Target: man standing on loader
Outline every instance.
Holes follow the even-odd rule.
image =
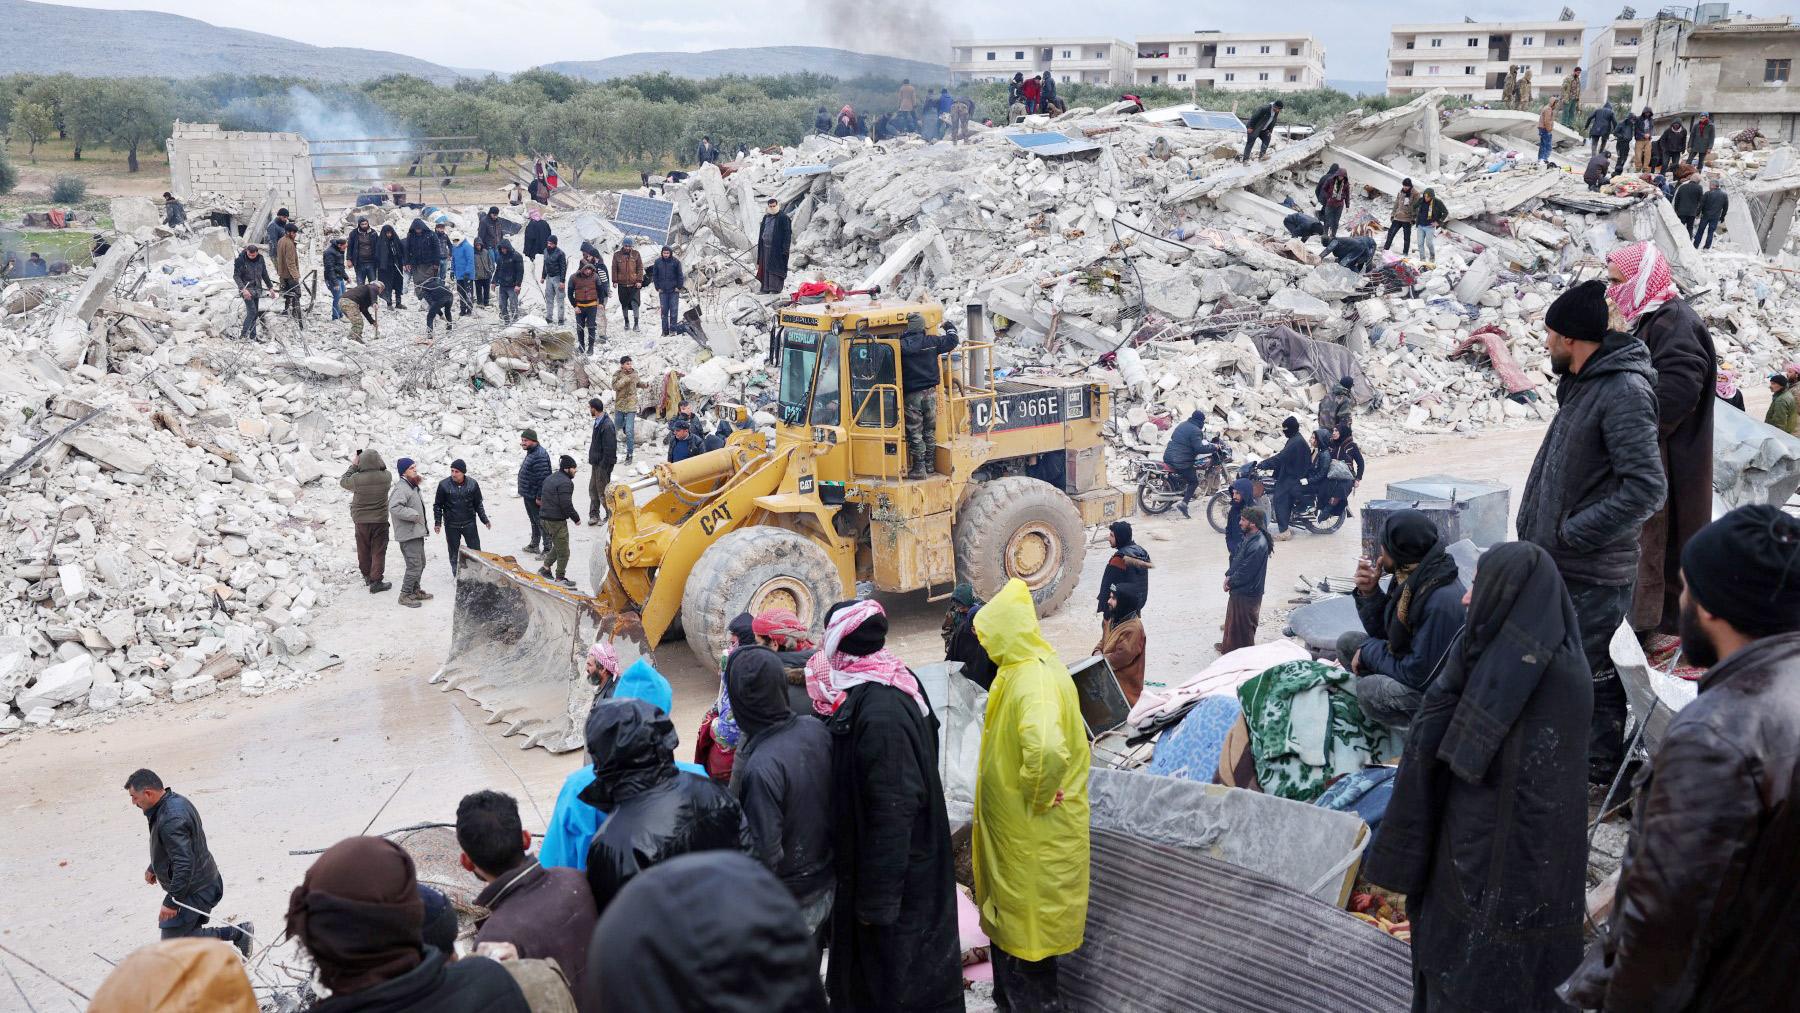
[[[908,315],[906,329],[900,342],[906,432],[909,466],[908,478],[922,479],[935,468],[934,446],[936,437],[937,386],[939,381],[938,358],[957,347],[959,340],[953,325],[947,322],[942,326],[942,333],[935,336],[927,334],[924,315],[913,313]]]

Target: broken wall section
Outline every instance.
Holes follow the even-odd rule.
[[[273,188],[282,202],[300,219],[316,219],[323,212],[312,168],[310,146],[305,138],[295,133],[227,131],[214,124],[177,123],[166,144],[171,170],[171,192],[186,202],[201,192],[219,194],[255,205]]]

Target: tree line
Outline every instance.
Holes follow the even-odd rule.
[[[128,171],[137,172],[142,149],[162,146],[176,120],[218,123],[227,130],[307,130],[308,110],[327,109],[334,124],[354,123],[370,135],[470,136],[487,168],[494,159],[552,153],[574,184],[589,168],[657,170],[691,161],[699,139],[708,135],[721,150],[795,143],[812,130],[818,108],[834,115],[845,103],[870,116],[895,109],[900,81],[870,77],[846,80],[814,74],[690,79],[659,73],[595,82],[537,68],[503,78],[493,75],[441,85],[411,75],[392,75],[357,84],[324,83],[287,77],[219,75],[183,80],[16,74],[0,78],[0,124],[15,153],[35,160],[37,146],[53,138],[72,141],[73,160],[95,147],[127,152]],[[1252,92],[1210,93],[1165,86],[1059,85],[1059,95],[1070,107],[1107,105],[1129,90],[1151,107],[1191,101],[1213,110],[1236,107],[1242,116],[1275,94]],[[1360,99],[1330,89],[1284,95],[1284,121],[1321,122],[1354,108],[1380,109],[1393,103],[1386,99]],[[955,85],[951,93],[975,100],[978,119],[1005,118],[1005,82]],[[915,81],[923,106],[944,82]]]

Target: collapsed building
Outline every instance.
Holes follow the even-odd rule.
[[[315,305],[303,326],[269,313],[263,344],[235,340],[243,309],[229,272],[242,235],[257,236],[277,197],[218,196],[228,227],[163,228],[148,201],[120,199],[114,247],[85,277],[7,286],[0,299],[0,428],[10,541],[0,608],[0,731],[107,714],[145,701],[299,685],[336,660],[312,644],[308,619],[346,585],[343,495],[330,479],[364,445],[428,462],[464,457],[477,477],[503,482],[516,465],[516,431],[532,425],[555,450],[585,444],[587,397],[608,398],[616,357],[628,353],[661,392],[637,439],[654,446],[678,399],[767,403],[775,385],[765,361],[771,301],[755,295],[754,242],[763,201],[774,196],[795,220],[791,276],[975,306],[996,340],[997,372],[1029,370],[1105,379],[1118,390],[1111,463],[1120,484],[1133,456],[1157,456],[1174,421],[1201,409],[1244,459],[1273,454],[1284,415],[1309,418],[1340,367],[1356,378],[1363,448],[1380,455],[1422,434],[1531,423],[1555,411],[1538,317],[1551,298],[1619,242],[1650,238],[1668,253],[1682,287],[1712,328],[1721,358],[1750,376],[1797,357],[1791,248],[1761,256],[1753,222],[1729,222],[1719,250],[1693,251],[1665,201],[1626,185],[1596,196],[1568,172],[1536,169],[1524,147],[1536,119],[1505,110],[1441,110],[1435,93],[1385,113],[1346,116],[1245,165],[1235,160],[1241,132],[1188,127],[1179,114],[1134,115],[1123,105],[1031,120],[1024,129],[977,129],[967,144],[812,137],[630,195],[561,192],[547,216],[568,249],[585,240],[610,252],[627,231],[669,240],[688,267],[687,337],[624,331],[614,309],[600,357],[577,356],[571,326],[551,325],[534,274],[525,285],[522,319],[503,329],[480,315],[426,341],[415,311],[384,314],[382,335],[356,344]],[[1346,168],[1355,187],[1344,229],[1384,222],[1402,178],[1435,188],[1452,212],[1435,261],[1357,275],[1280,229],[1291,208],[1312,208],[1311,185],[1330,163]],[[362,207],[303,222],[303,265],[315,265],[324,241],[366,215],[375,224],[445,219],[473,235],[480,207]],[[1756,193],[1755,165],[1787,179],[1792,153],[1757,149],[1733,160],[1732,193]],[[666,202],[666,233],[646,232],[619,208],[653,193]],[[649,469],[642,459],[614,474],[625,481]],[[504,207],[509,231],[523,226],[521,207]],[[1575,150],[1581,139],[1559,127],[1558,148]]]

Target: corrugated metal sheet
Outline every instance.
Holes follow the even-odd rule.
[[[1096,828],[1091,830],[1091,886],[1083,947],[1058,961],[1062,998],[1071,1010],[1128,1013],[1279,1011],[1286,1013],[1407,1013],[1412,1000],[1410,947],[1340,910],[1252,872],[1121,832]]]

